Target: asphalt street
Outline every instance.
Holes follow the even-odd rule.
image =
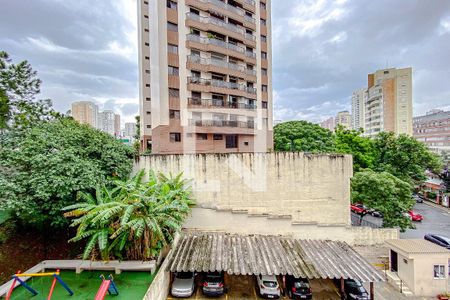
[[[450,214],[448,210],[443,209],[432,206],[425,203],[417,203],[414,207],[414,211],[423,215],[424,219],[422,222],[414,222],[416,229],[410,229],[405,232],[400,234],[400,238],[423,238],[425,234],[431,233],[445,236],[450,237]]]

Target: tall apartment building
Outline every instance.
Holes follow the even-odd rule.
[[[103,110],[105,111],[99,113],[98,116],[99,120],[99,124],[98,129],[111,135],[115,136],[115,132],[116,114],[111,110]]]
[[[352,102],[352,110],[351,114],[352,122],[352,128],[355,130],[364,129],[365,127],[365,104],[367,101],[368,97],[368,93],[367,89],[363,88],[364,89],[360,89],[353,92],[351,100]]]
[[[407,68],[401,69],[392,68],[375,71],[377,72],[368,75],[368,95],[364,110],[365,112],[365,125],[364,129],[367,136],[373,136],[383,131],[395,132],[397,134],[405,134],[412,135],[412,68]]]
[[[71,108],[71,112],[73,119],[83,124],[87,124],[93,127],[93,128],[97,128],[98,124],[98,107],[95,103],[87,101],[78,101],[80,102],[76,102],[72,103]]]
[[[114,134],[117,138],[118,137],[121,135],[121,119],[119,114],[115,114],[114,119]]]
[[[434,110],[429,112],[425,115],[416,117],[413,120],[413,125],[414,131],[413,135],[417,140],[425,143],[431,149],[441,152],[441,151],[450,152],[450,111]]]
[[[335,119],[334,117],[330,117],[319,124],[321,127],[329,130],[334,132],[336,126]]]
[[[132,122],[127,122],[126,124],[125,122],[124,136],[129,137],[135,138],[134,137],[136,134],[136,123]]]
[[[338,112],[335,122],[337,127],[339,125],[340,125],[347,129],[351,129],[352,127],[352,122],[351,124],[352,118],[349,112],[347,111],[340,111],[342,112]]]
[[[150,147],[154,153],[264,152],[273,147],[273,119],[272,115],[271,36],[270,0],[138,0],[139,25],[140,107],[142,149]]]

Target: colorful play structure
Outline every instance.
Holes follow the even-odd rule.
[[[27,290],[35,296],[39,293],[23,280],[20,278],[27,277],[53,277],[53,279],[48,296],[47,295],[47,300],[51,300],[56,284],[56,282],[59,282],[71,297],[74,293],[60,277],[60,271],[59,268],[56,272],[38,273],[22,273],[19,271],[11,277],[14,279],[5,299],[10,300],[11,296],[16,285],[18,283]],[[102,282],[98,291],[95,297],[95,300],[103,300],[108,292],[111,295],[120,295],[111,273],[106,280],[103,274],[99,277],[102,281]]]
[[[102,283],[95,297],[95,300],[103,300],[108,292],[111,295],[118,295],[119,293],[116,286],[112,275],[110,274],[107,279],[102,275],[100,275],[100,279],[102,280]]]
[[[38,273],[31,274],[23,273],[18,272],[12,276],[13,282],[10,288],[6,297],[6,300],[10,299],[13,291],[17,282],[35,296],[39,293],[30,286],[23,280],[19,277],[53,277],[52,284],[48,295],[47,300],[50,300],[51,298],[57,282],[58,282],[66,289],[71,297],[74,293],[65,283],[60,277],[60,270],[56,270],[56,272]]]

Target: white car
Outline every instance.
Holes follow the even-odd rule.
[[[281,295],[280,289],[276,276],[272,275],[258,275],[257,278],[257,283],[259,290],[259,294],[263,297],[274,299],[279,298]]]
[[[193,295],[195,288],[195,282],[194,284],[195,274],[192,272],[177,272],[179,273],[175,273],[175,277],[173,282],[172,285],[171,292],[172,296],[182,298],[187,297],[185,298],[190,297]]]

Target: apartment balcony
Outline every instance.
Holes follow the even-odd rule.
[[[198,56],[194,55],[187,56],[187,69],[194,69],[205,72],[213,72],[220,73],[242,78],[248,81],[256,81],[256,71],[251,69],[247,69],[245,66],[233,63],[218,59],[210,58],[202,58]]]
[[[234,57],[238,58],[244,61],[252,64],[256,64],[256,55],[247,55],[246,52],[251,52],[246,50],[244,46],[237,45],[230,43],[214,38],[201,37],[201,36],[193,34],[188,34],[186,37],[186,48],[194,48],[202,51],[209,52],[215,52]]]
[[[224,127],[237,128],[250,129],[254,129],[255,127],[255,122],[253,121],[246,121],[248,122],[240,121],[218,120],[199,120],[189,119],[189,126],[204,127]]]
[[[196,7],[204,11],[208,11],[213,6],[215,11],[221,14],[226,16],[237,20],[243,23],[248,27],[256,31],[256,22],[255,18],[246,15],[244,9],[223,2],[219,0],[186,0],[186,5]]]
[[[191,27],[195,27],[202,30],[207,31],[215,31],[220,32],[236,39],[243,40],[246,45],[254,47],[256,46],[256,38],[254,35],[246,33],[245,29],[241,26],[235,25],[214,17],[203,17],[190,12],[186,14],[186,26]]]
[[[214,108],[225,109],[237,109],[256,110],[257,106],[253,104],[243,103],[235,103],[229,102],[225,100],[215,99],[207,99],[193,98],[189,98],[188,101],[188,107]]]
[[[250,87],[244,86],[246,85],[236,83],[219,80],[210,79],[206,79],[198,77],[188,77],[188,90],[192,91],[196,91],[210,93],[215,93],[224,94],[243,97],[250,99],[256,99],[256,88]]]
[[[256,2],[253,0],[234,0],[237,2],[241,4],[245,9],[250,11],[254,13],[255,12],[255,8]]]

